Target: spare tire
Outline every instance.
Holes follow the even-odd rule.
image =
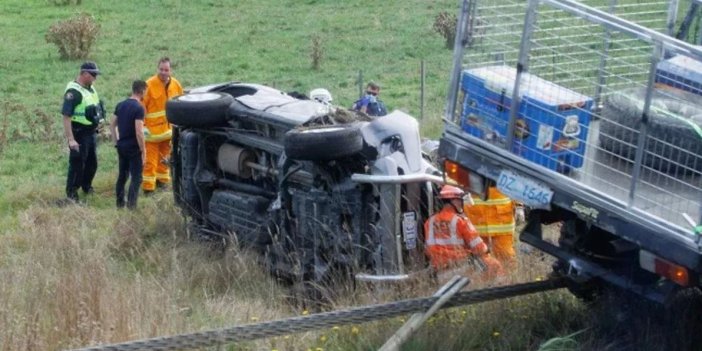
[[[285,152],[288,157],[296,159],[314,161],[325,161],[348,156],[355,154],[361,151],[363,147],[363,139],[359,127],[354,124],[339,124],[337,125],[328,125],[293,129],[287,132],[284,141]]]
[[[648,137],[645,144],[644,165],[660,171],[672,174],[681,174],[695,172],[702,172],[702,136],[700,127],[702,123],[702,97],[681,91],[665,90],[666,91],[654,90],[651,102],[648,124]],[[602,148],[630,161],[634,160],[638,143],[638,139],[646,92],[646,88],[635,88],[616,92],[605,98],[599,136],[599,141]]]
[[[226,113],[229,106],[234,100],[232,96],[228,94],[216,92],[205,92],[201,93],[190,93],[179,96],[167,101],[166,108],[166,113],[168,121],[173,124],[181,126],[194,127],[209,127],[227,124]]]

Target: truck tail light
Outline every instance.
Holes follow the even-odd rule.
[[[682,286],[688,286],[690,282],[688,270],[684,267],[673,263],[644,250],[640,250],[639,257],[639,261],[641,268],[657,274],[674,282]]]
[[[479,174],[471,171],[450,160],[444,160],[444,170],[446,177],[458,184],[461,187],[479,196],[484,199],[486,195],[487,183],[486,179]]]

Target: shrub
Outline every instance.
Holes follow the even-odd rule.
[[[99,26],[92,16],[86,13],[81,13],[65,21],[60,21],[52,25],[46,34],[45,38],[48,43],[52,43],[57,46],[61,59],[78,59],[88,57],[91,49],[97,37],[99,30]]]
[[[317,35],[313,35],[311,41],[310,55],[312,63],[312,68],[315,70],[319,70],[320,68],[324,50],[322,44],[321,38]]]
[[[82,0],[49,0],[50,3],[57,6],[64,6],[72,4],[70,3],[75,3],[76,5],[80,5],[82,2]]]
[[[445,42],[446,48],[453,48],[456,32],[457,16],[444,11],[439,13],[436,17],[433,25],[433,29],[443,37],[445,38]]]

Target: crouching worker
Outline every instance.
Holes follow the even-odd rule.
[[[427,220],[424,227],[425,239],[425,250],[433,269],[437,272],[441,281],[441,272],[448,272],[466,275],[470,269],[470,259],[476,260],[478,271],[482,270],[479,280],[491,280],[505,275],[500,263],[488,253],[488,247],[463,212],[465,194],[463,190],[451,185],[444,185],[441,190],[439,196],[443,203],[443,208]]]

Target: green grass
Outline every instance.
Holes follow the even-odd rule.
[[[102,27],[91,58],[104,71],[95,84],[110,111],[127,94],[132,80],[153,75],[158,57],[171,56],[176,77],[187,87],[231,80],[269,84],[286,91],[306,92],[315,87],[329,88],[338,104],[348,107],[358,95],[357,73],[384,86],[381,95],[388,106],[419,117],[419,62],[426,61],[426,109],[421,132],[426,136],[439,136],[452,53],[444,48],[444,39],[432,31],[434,16],[442,11],[457,11],[456,0],[365,1],[292,0],[192,1],[166,0],[85,1],[79,6],[55,6],[48,0],[3,0],[0,4],[0,28],[4,29],[0,49],[0,280],[0,350],[46,350],[188,332],[303,314],[301,309],[285,303],[288,292],[261,271],[250,254],[230,248],[224,252],[210,251],[188,240],[185,228],[168,192],[140,200],[137,214],[113,209],[117,154],[107,142],[97,149],[100,164],[95,183],[96,192],[83,206],[55,207],[53,203],[64,196],[67,156],[59,114],[64,85],[75,77],[81,60],[61,61],[55,48],[43,39],[49,26],[82,11],[93,14]],[[407,350],[449,349],[510,350],[536,349],[542,344],[571,349],[605,349],[606,342],[595,343],[593,335],[571,334],[589,326],[587,308],[565,292],[561,291],[441,312],[402,349]],[[402,317],[390,320],[271,339],[231,346],[229,350],[280,349],[375,350],[403,323]],[[360,289],[355,296],[339,301],[340,306],[404,297],[430,295],[434,287],[424,287],[378,296],[378,291]],[[527,281],[543,275],[550,268],[540,257],[523,257],[525,270],[514,280]],[[312,37],[319,36],[324,51],[319,70],[313,70],[310,56]]]
[[[111,108],[126,95],[133,79],[147,77],[155,72],[157,59],[163,55],[173,58],[175,75],[187,87],[229,80],[247,81],[273,85],[285,91],[297,90],[305,93],[316,87],[327,87],[340,105],[350,106],[358,95],[357,76],[361,69],[365,80],[375,80],[383,86],[382,96],[389,106],[419,116],[419,69],[421,60],[426,60],[427,74],[426,117],[437,119],[442,112],[450,63],[450,52],[443,47],[443,39],[431,29],[434,16],[440,11],[456,11],[456,1],[393,1],[383,2],[357,1],[196,1],[87,1],[79,6],[56,6],[37,0],[28,2],[10,0],[2,2],[0,23],[6,31],[0,47],[0,99],[22,105],[28,110],[36,108],[58,117],[61,95],[67,82],[75,77],[80,61],[60,61],[55,46],[45,43],[44,34],[50,25],[80,12],[92,13],[101,27],[100,35],[90,59],[95,60],[104,73],[95,86]],[[314,34],[320,37],[324,53],[319,71],[311,69],[310,47]],[[23,115],[12,114],[14,119],[21,120]]]

